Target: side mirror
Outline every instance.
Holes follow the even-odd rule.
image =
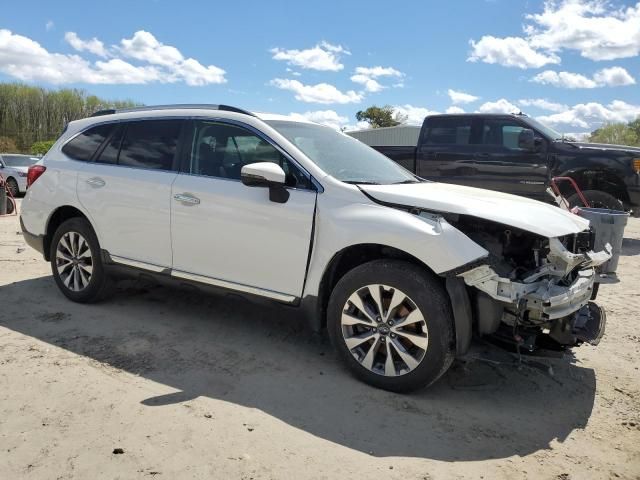
[[[523,129],[520,133],[518,137],[518,147],[522,149],[529,150],[534,150],[536,146],[535,135],[533,130],[529,129]]]
[[[271,201],[279,203],[285,203],[289,197],[289,192],[285,187],[286,175],[283,169],[277,164],[270,162],[259,162],[242,166],[241,172],[241,180],[244,185],[250,187],[265,187],[269,188],[269,197]]]

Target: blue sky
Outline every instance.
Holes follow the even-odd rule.
[[[430,112],[523,110],[564,132],[585,132],[609,121],[628,121],[640,114],[640,2],[592,0],[523,1],[507,0],[413,1],[400,2],[364,1],[253,1],[237,2],[145,0],[114,1],[97,3],[84,1],[21,1],[5,6],[0,21],[0,81],[23,81],[49,87],[79,87],[103,97],[134,100],[149,104],[174,103],[226,103],[258,111],[302,114],[309,118],[337,126],[356,127],[355,112],[373,104],[394,106],[414,124]]]

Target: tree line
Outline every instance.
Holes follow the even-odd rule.
[[[601,143],[634,146],[640,146],[640,116],[637,119],[628,123],[612,123],[606,124],[590,133],[586,139],[592,143]],[[377,128],[397,126],[406,123],[406,116],[396,112],[392,106],[388,105],[381,107],[373,105],[365,110],[356,112],[356,120],[368,122],[371,128]]]
[[[0,83],[0,153],[18,152],[36,154],[44,154],[62,131],[68,122],[91,115],[98,110],[106,108],[125,108],[141,105],[130,100],[118,101],[103,99],[79,89],[50,89],[15,83]]]

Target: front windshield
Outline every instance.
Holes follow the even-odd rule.
[[[560,140],[564,139],[564,135],[560,133],[538,121],[532,118],[527,118],[527,122],[537,130],[541,132],[545,135],[553,140]]]
[[[38,158],[26,156],[18,155],[2,155],[2,159],[6,165],[6,166],[11,167],[28,167],[38,162]]]
[[[266,122],[291,142],[325,172],[341,181],[349,183],[376,184],[411,183],[419,181],[416,176],[383,155],[359,141],[331,128],[320,125],[278,120],[274,120]]]

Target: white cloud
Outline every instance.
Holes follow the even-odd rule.
[[[51,31],[55,26],[54,22],[52,20],[48,20],[45,25],[46,32],[47,31]]]
[[[433,115],[439,113],[428,109],[423,107],[418,107],[408,104],[404,104],[406,105],[394,106],[393,107],[394,112],[407,117],[406,123],[410,125],[422,125],[425,117],[429,115]]]
[[[374,66],[376,67],[356,67],[354,75],[349,78],[354,82],[363,85],[367,92],[378,92],[386,87],[379,83],[376,79],[380,77],[396,77],[401,78],[405,75],[403,73],[391,67]],[[395,84],[400,86],[401,82]]]
[[[525,39],[518,37],[513,37],[499,38],[489,35],[485,35],[477,42],[471,40],[470,43],[472,50],[467,60],[473,62],[481,61],[485,63],[494,64],[498,64],[508,67],[514,67],[522,69],[531,68],[539,68],[548,64],[556,64],[560,63],[560,58],[556,55],[552,53],[544,53],[534,50]]]
[[[64,37],[66,42],[73,48],[77,51],[87,51],[96,55],[103,57],[108,57],[109,55],[102,42],[95,37],[89,40],[83,40],[79,38],[75,32],[66,32]]]
[[[463,108],[456,106],[451,106],[446,109],[445,113],[450,114],[456,114],[465,113],[465,111]]]
[[[122,39],[118,48],[123,56],[140,60],[156,65],[168,66],[172,66],[181,62],[185,59],[178,49],[172,46],[165,45],[160,42],[149,32],[142,30],[134,33],[133,37],[129,39]]]
[[[561,112],[569,109],[570,108],[566,105],[549,101],[545,99],[522,99],[517,102],[520,105],[527,107],[536,107],[540,109],[549,111],[554,112]]]
[[[303,50],[299,50],[295,49],[287,50],[279,48],[274,48],[269,51],[273,54],[273,60],[285,61],[290,65],[294,65],[306,69],[310,69],[324,71],[340,71],[345,67],[340,61],[341,54],[349,55],[351,53],[339,45],[333,45],[324,41],[311,48]]]
[[[208,84],[217,84],[226,82],[224,70],[214,65],[205,66],[193,58],[185,58],[177,48],[160,42],[149,32],[141,30],[134,33],[133,37],[129,39],[122,39],[116,50],[123,56],[145,62],[166,69],[168,74],[168,82],[182,81],[191,86],[200,86]]]
[[[165,83],[185,82],[189,85],[200,85],[225,82],[223,70],[212,65],[204,66],[192,58],[185,59],[180,55],[181,60],[174,63],[166,63],[151,62],[144,58],[140,58],[142,65],[135,65],[120,58],[112,58],[107,61],[91,62],[78,55],[69,55],[49,52],[37,42],[27,37],[15,34],[5,29],[0,29],[0,71],[15,78],[25,81],[38,81],[56,84],[78,83],[99,84],[145,84],[154,82]],[[66,39],[76,43],[80,47],[86,49],[86,43],[73,35]],[[120,48],[115,48],[107,53],[112,57],[123,53]],[[97,43],[92,41],[92,48],[97,51]],[[156,39],[148,33],[147,40]],[[136,32],[133,38],[139,37],[140,32]],[[159,47],[164,46],[158,42]]]
[[[545,2],[543,13],[526,16],[534,23],[524,28],[531,45],[535,48],[542,48],[551,51],[570,50],[579,51],[581,56],[593,60],[610,60],[633,57],[640,53],[640,2],[625,8],[616,9],[610,2],[602,0],[565,0],[560,2],[554,1]]]
[[[384,77],[382,76],[402,77],[403,73],[391,67],[374,66],[376,67],[357,67],[355,71],[357,75],[358,74],[365,75],[373,78]]]
[[[585,76],[580,74],[562,71],[560,72],[556,72],[549,69],[538,74],[531,79],[533,82],[571,89],[584,88],[594,88],[599,85],[593,80]]]
[[[516,113],[520,111],[518,107],[514,105],[510,102],[503,98],[502,98],[494,102],[487,102],[483,104],[478,108],[478,112],[483,113]]]
[[[448,94],[453,104],[464,104],[471,103],[479,99],[481,97],[476,96],[460,91],[456,91],[452,89],[448,89]]]
[[[632,85],[636,83],[634,78],[622,67],[615,66],[597,71],[592,78],[587,77],[581,74],[562,71],[563,72],[557,72],[550,70],[543,71],[532,78],[531,81],[538,83],[552,85],[558,87],[573,89],[582,88],[592,88],[610,86],[621,86]]]
[[[381,91],[384,87],[379,82],[374,79],[370,78],[365,75],[356,74],[350,77],[353,82],[360,84],[364,86],[365,91],[373,93]]]
[[[291,113],[290,116],[294,119],[299,119],[306,120],[329,126],[339,131],[342,127],[346,126],[349,120],[348,117],[342,116],[333,110],[319,110],[317,111],[310,111],[302,113]]]
[[[545,65],[560,63],[559,53],[565,50],[576,51],[583,57],[596,61],[635,57],[640,53],[640,2],[625,8],[615,8],[612,3],[606,0],[546,0],[542,13],[525,15],[528,22],[524,27],[524,36],[499,38],[489,35],[484,36],[477,42],[470,40],[472,50],[468,60],[521,68],[539,68]]]
[[[584,103],[575,105],[571,107],[566,111],[546,116],[537,117],[539,120],[552,126],[588,129],[592,130],[599,127],[605,123],[610,123],[629,122],[640,116],[640,105],[633,105],[619,100],[615,100],[607,105],[605,105],[595,102]]]
[[[605,68],[595,73],[593,78],[599,85],[616,86],[621,86],[634,85],[636,82],[634,78],[629,74],[627,70],[621,67],[615,66],[609,68]]]
[[[297,80],[275,78],[270,83],[271,85],[284,90],[294,91],[296,99],[304,102],[326,104],[336,103],[341,104],[354,103],[358,103],[363,99],[363,95],[352,90],[344,92],[340,91],[333,85],[325,83],[321,83],[314,85],[306,85]]]

